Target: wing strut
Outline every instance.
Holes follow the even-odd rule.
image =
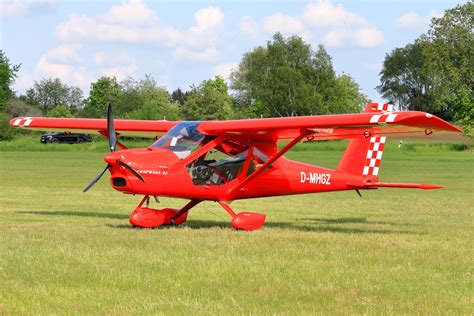
[[[273,163],[301,140],[305,137],[315,132],[304,130],[306,131],[301,131],[301,133],[272,157],[268,160],[260,167],[256,170],[248,177],[246,178],[236,186],[231,189],[231,193],[235,192],[239,190],[250,182],[267,169],[267,167]]]

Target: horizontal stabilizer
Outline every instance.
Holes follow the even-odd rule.
[[[356,189],[372,189],[380,187],[397,188],[416,188],[426,190],[430,190],[443,188],[445,187],[431,184],[425,184],[403,183],[389,183],[373,182],[367,183],[369,182],[352,182],[346,184],[348,185],[355,188]]]

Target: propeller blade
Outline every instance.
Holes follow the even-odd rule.
[[[109,102],[107,114],[107,128],[108,136],[110,151],[113,152],[115,151],[116,142],[117,142],[116,134],[114,126],[112,109],[112,105],[111,102]]]
[[[119,160],[117,160],[117,163],[127,169],[134,174],[137,178],[143,182],[145,182],[145,181],[141,175],[137,172],[130,166],[123,162]]]
[[[93,179],[93,180],[83,191],[83,192],[87,192],[103,175],[109,168],[109,165],[107,165],[103,171],[97,176]]]

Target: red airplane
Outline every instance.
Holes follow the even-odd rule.
[[[442,187],[429,184],[387,183],[379,182],[378,177],[386,136],[419,133],[429,135],[436,131],[462,132],[458,128],[429,113],[411,111],[394,113],[390,104],[369,103],[363,113],[348,114],[222,121],[159,121],[113,120],[111,106],[108,107],[107,119],[21,117],[10,120],[11,127],[48,131],[75,132],[100,134],[108,138],[111,152],[104,157],[106,165],[102,172],[85,188],[84,192],[90,189],[107,170],[111,173],[110,183],[113,188],[124,193],[145,195],[139,205],[131,214],[129,220],[133,226],[151,228],[163,225],[179,225],[186,221],[189,209],[205,200],[216,201],[231,215],[233,229],[254,230],[263,226],[266,215],[252,212],[235,213],[229,205],[231,201],[240,199],[333,191],[354,190],[360,195],[359,190],[376,189],[380,187],[435,189]],[[289,160],[282,156],[300,141],[336,140],[350,139],[338,166],[333,170]],[[167,208],[158,210],[148,207],[149,196],[165,196],[190,200],[180,209]],[[166,133],[146,148],[127,149],[116,136],[138,136],[155,137]],[[280,150],[277,146],[279,142],[287,142]],[[117,145],[121,150],[115,151]]]

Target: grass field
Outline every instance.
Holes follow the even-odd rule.
[[[231,230],[229,216],[214,203],[206,202],[193,209],[184,226],[149,230],[130,228],[127,217],[141,198],[116,193],[104,179],[85,195],[81,191],[103,167],[103,144],[63,145],[37,148],[55,151],[25,151],[32,148],[20,146],[22,151],[4,151],[16,149],[14,144],[0,144],[0,231],[1,245],[0,294],[0,314],[271,314],[474,314],[473,257],[474,151],[455,151],[458,147],[447,144],[407,145],[398,150],[394,140],[385,152],[380,176],[382,181],[423,182],[445,185],[445,189],[432,191],[387,189],[362,192],[362,199],[354,192],[330,193],[240,201],[231,204],[236,211],[257,211],[267,213],[267,222],[263,229],[253,232]],[[333,168],[341,154],[342,143],[303,144],[286,157]],[[185,201],[163,198],[160,207],[184,205]]]

